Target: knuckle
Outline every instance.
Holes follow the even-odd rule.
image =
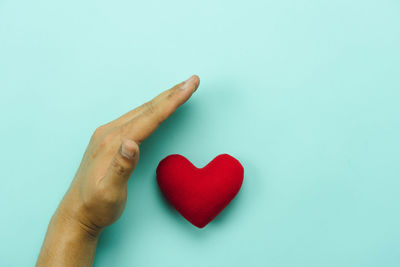
[[[145,115],[150,115],[151,117],[158,125],[162,123],[166,118],[166,117],[162,111],[160,112],[159,108],[154,102],[154,100],[152,100],[146,103],[145,104],[145,113],[148,113]]]
[[[113,142],[114,138],[115,138],[113,134],[109,133],[111,134],[106,134],[102,139],[100,143],[101,146],[107,146]]]
[[[93,148],[91,151],[91,155],[92,159],[96,158],[100,153],[108,152],[112,151],[115,137],[114,134],[110,133],[104,134],[106,133],[102,133],[101,137],[95,137]]]
[[[171,100],[176,96],[176,92],[180,89],[172,88],[173,89],[169,90],[166,96],[167,100]]]
[[[125,176],[129,171],[129,169],[120,162],[120,161],[116,159],[112,161],[112,167],[115,172],[118,176]]]
[[[156,113],[156,106],[154,102],[154,100],[151,100],[149,101],[144,104],[145,110],[147,113],[152,114]]]
[[[104,125],[100,125],[102,126],[97,127],[94,132],[93,135],[94,138],[97,138],[101,136],[105,131],[106,126]]]

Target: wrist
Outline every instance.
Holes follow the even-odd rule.
[[[90,265],[80,265],[79,262],[93,262],[95,252],[99,236],[102,231],[93,231],[87,228],[78,221],[72,218],[62,210],[58,209],[52,217],[46,235],[36,266],[92,266]]]
[[[55,227],[59,228],[59,230],[66,233],[70,233],[74,237],[82,240],[89,241],[97,241],[102,231],[102,228],[94,227],[90,226],[82,220],[77,217],[79,216],[74,216],[73,213],[67,211],[59,207],[53,216],[52,221],[54,221]]]

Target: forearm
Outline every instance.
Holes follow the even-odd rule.
[[[98,239],[100,232],[96,232],[90,231],[84,226],[65,215],[62,211],[57,210],[50,221],[43,245],[36,265],[37,266],[92,266],[93,264]]]

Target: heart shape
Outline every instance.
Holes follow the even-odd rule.
[[[197,227],[202,228],[215,218],[231,201],[235,197],[239,191],[243,181],[244,171],[243,167],[237,159],[227,154],[222,154],[217,156],[203,168],[197,168],[187,159],[183,156],[176,154],[165,157],[159,164],[156,171],[158,184],[165,197],[176,209],[184,218]]]

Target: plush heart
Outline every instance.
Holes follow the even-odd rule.
[[[156,171],[158,184],[162,192],[166,198],[177,210],[180,214],[195,226],[202,228],[215,218],[231,201],[236,195],[240,189],[243,181],[244,169],[238,160],[227,154],[222,154],[216,157],[208,164],[202,168],[197,168],[187,159],[183,156],[175,154],[165,157],[159,164]]]

